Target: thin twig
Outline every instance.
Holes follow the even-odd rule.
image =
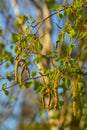
[[[48,76],[46,75],[40,75],[42,76],[38,76],[33,78],[28,78],[23,81],[32,80],[38,79],[44,76]],[[11,85],[6,88],[7,89],[11,88],[18,84],[19,83],[15,83]],[[1,89],[0,91],[2,91]]]

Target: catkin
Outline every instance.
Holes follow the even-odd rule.
[[[23,85],[22,76],[26,66],[26,63],[23,63],[22,66],[22,70],[21,68],[19,79],[20,85]]]
[[[15,82],[18,82],[18,67],[20,62],[25,62],[25,60],[17,58],[16,60],[15,69]]]
[[[28,68],[25,60],[20,58],[20,55],[22,51],[22,45],[20,44],[18,44],[18,48],[15,60],[16,60],[15,67],[15,81],[18,82],[18,71],[19,63],[22,62],[23,64],[22,65],[22,69],[21,69],[19,77],[19,81],[20,85],[23,85],[22,76],[25,69],[26,69],[26,71],[29,78],[30,76],[30,72]]]
[[[47,89],[43,95],[42,96],[42,106],[48,108],[46,109],[50,109],[51,101],[51,93],[50,89]],[[48,98],[47,102],[47,106],[45,106],[45,96],[48,96],[47,100]]]
[[[19,56],[22,51],[22,48],[20,43],[18,46],[17,55],[16,53],[16,57],[15,60],[16,58],[15,71],[15,82],[18,82],[18,67],[19,63],[21,60],[19,57]]]
[[[26,65],[26,69],[28,78],[30,78],[30,71]]]
[[[18,46],[18,48],[16,58],[17,59],[20,55],[21,51],[22,53],[22,47],[20,43]]]
[[[47,109],[50,109],[51,101],[51,93],[50,89],[47,89],[47,94],[48,98]]]
[[[58,107],[58,99],[59,101],[58,94],[58,90],[59,82],[60,82],[58,78],[56,76],[54,83],[54,100],[55,104],[54,105],[54,109],[57,109]]]
[[[20,60],[21,59],[16,59],[15,70],[15,82],[18,82],[18,67]]]
[[[72,83],[73,89],[73,115],[76,116],[79,109],[79,99],[80,97],[78,85],[78,80],[76,79],[74,79]]]

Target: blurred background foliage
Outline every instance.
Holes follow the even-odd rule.
[[[0,61],[0,96],[1,94],[0,103],[0,130],[37,130],[35,129],[42,130],[87,130],[87,66],[87,6],[87,0],[26,0],[0,0]],[[60,83],[58,91],[59,101],[59,107],[57,111],[53,110],[47,110],[41,107],[41,102],[40,95],[44,92],[46,88],[44,87],[48,83],[52,91],[51,95],[54,95],[53,89],[54,79],[57,72],[57,67],[60,71],[59,77],[61,77]],[[20,88],[22,87],[14,81],[14,75],[15,57],[17,53],[18,47],[18,43],[22,42],[23,50],[20,55],[21,58],[26,58],[30,71],[30,81],[27,81],[24,88]],[[72,99],[72,94],[73,96],[71,84],[73,73],[75,73],[74,77],[79,79],[78,84],[80,91],[80,100],[79,105],[81,113],[73,117],[72,102],[76,99]],[[39,77],[49,74],[51,75],[43,79]],[[32,54],[30,53],[33,52],[32,57],[27,54]],[[33,44],[27,45],[28,42]],[[52,75],[53,71],[56,74]],[[35,75],[37,77],[35,80]],[[21,69],[21,66],[18,67]],[[48,81],[48,77],[50,81]],[[78,89],[75,91],[79,91]],[[26,78],[26,72],[25,75]]]

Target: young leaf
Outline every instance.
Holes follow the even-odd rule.
[[[61,44],[64,40],[65,31],[63,30],[59,35],[59,37],[58,35],[59,39],[59,40]]]
[[[8,73],[6,74],[6,78],[10,81],[14,78]]]
[[[9,91],[5,90],[4,89],[4,93],[7,97],[9,95]]]
[[[76,46],[74,43],[73,44],[69,44],[67,50],[67,54],[70,55],[71,55],[73,48],[77,47]]]
[[[2,90],[4,91],[6,89],[7,85],[7,83],[4,83],[2,86]]]
[[[42,50],[43,49],[43,45],[39,42],[38,41],[37,46],[38,50]]]
[[[5,95],[8,96],[9,95],[9,91],[6,90],[7,84],[8,83],[4,83],[2,86],[2,89]]]
[[[37,72],[33,71],[32,73],[32,77],[35,77]]]
[[[32,80],[31,82],[26,82],[25,85],[26,88],[30,88],[32,84]]]

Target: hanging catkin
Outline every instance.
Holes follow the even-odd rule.
[[[26,69],[27,75],[28,77],[26,78],[30,78],[30,72],[27,66],[26,62],[25,61],[22,65],[22,68],[20,72],[19,81],[20,85],[23,85],[22,76],[23,78],[23,73]],[[24,80],[26,80],[25,78]]]
[[[72,82],[72,86],[73,88],[72,92],[73,96],[73,115],[76,116],[79,109],[79,106],[80,94],[78,86],[78,79],[74,79]]]
[[[58,103],[59,99],[58,94],[58,88],[60,80],[56,77],[54,83],[54,102],[55,102],[54,107],[55,111],[58,107]]]
[[[46,109],[50,109],[51,103],[51,92],[50,88],[45,89],[47,90],[42,94],[42,106],[46,108]],[[45,98],[47,95],[47,106],[45,106]]]
[[[19,62],[22,60],[19,58],[21,51],[22,53],[22,48],[21,44],[18,44],[17,52],[15,60],[16,61],[15,66],[15,82],[18,82],[18,70]]]
[[[23,73],[26,67],[26,62],[22,64],[22,68],[20,72],[19,81],[20,85],[23,85],[23,83],[22,79]]]
[[[15,82],[18,82],[18,68],[20,60],[20,59],[17,58],[16,60],[15,67]]]

